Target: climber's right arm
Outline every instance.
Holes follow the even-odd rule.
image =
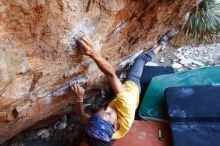
[[[84,36],[78,39],[77,42],[80,46],[81,51],[83,54],[88,56],[92,58],[95,62],[99,68],[107,77],[115,93],[121,93],[126,92],[126,91],[121,82],[117,76],[114,69],[111,64],[98,53],[95,50],[92,44],[92,42],[89,38]]]

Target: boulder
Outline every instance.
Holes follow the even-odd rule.
[[[72,37],[81,31],[91,37],[97,50],[117,69],[117,65],[142,49],[146,51],[148,48],[153,46],[161,36],[171,28],[179,24],[184,15],[195,6],[197,0],[137,0],[113,0],[109,1],[99,0],[39,0],[35,1],[25,0],[1,0],[0,3],[0,97],[0,144],[27,128],[43,120],[66,113],[71,112],[72,94],[70,93],[62,97],[50,97],[49,102],[44,97],[52,90],[62,85],[69,80],[81,75],[88,75],[89,79],[88,84],[84,87],[89,88],[95,86],[99,86],[99,81],[102,80],[103,73],[97,72],[97,68],[92,60],[87,57],[81,55]]]

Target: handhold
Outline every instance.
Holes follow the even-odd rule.
[[[70,88],[70,86],[71,86],[77,83],[80,85],[82,85],[86,83],[88,79],[86,79],[88,78],[84,76],[80,76],[78,77],[74,79],[73,79],[66,83],[62,86],[54,90],[53,90],[50,92],[45,96],[43,98],[49,99],[50,97],[57,96],[61,96],[67,93]]]

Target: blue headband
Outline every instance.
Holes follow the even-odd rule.
[[[110,142],[113,134],[113,128],[111,124],[107,121],[104,120],[99,116],[95,114],[91,116],[90,121],[87,127],[86,128],[86,133],[90,136],[94,138],[98,139],[105,142]]]

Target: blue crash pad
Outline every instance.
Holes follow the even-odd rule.
[[[213,86],[211,85],[205,85],[203,86],[195,86],[175,87],[169,88],[165,90],[165,94],[167,103],[169,120],[172,133],[173,146],[220,146],[220,105],[219,107],[220,99],[220,85]]]

